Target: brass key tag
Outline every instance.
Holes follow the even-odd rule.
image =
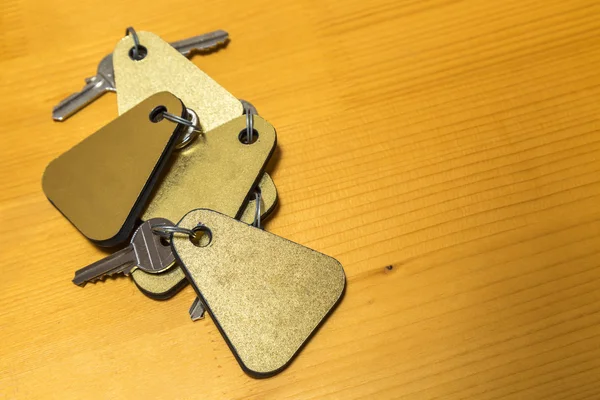
[[[179,222],[178,227],[196,231],[196,241],[184,234],[175,234],[171,241],[174,254],[244,371],[255,377],[265,377],[273,375],[284,369],[341,298],[345,285],[345,275],[341,264],[333,258],[211,210],[199,209],[190,212]]]
[[[256,142],[248,144],[243,143],[246,130],[246,118],[241,116],[217,128],[198,136],[192,144],[175,153],[171,163],[142,216],[143,221],[158,217],[178,221],[190,210],[201,207],[213,209],[238,219],[243,211],[246,200],[262,175],[267,162],[275,148],[276,134],[274,127],[259,116],[254,116],[254,128],[256,132]]]
[[[126,240],[132,232],[136,221],[145,207],[150,193],[174,148],[179,132],[179,125],[164,119],[154,123],[149,116],[161,105],[173,114],[182,116],[185,108],[181,101],[171,93],[163,92],[155,94],[99,130],[51,162],[45,170],[42,181],[43,190],[50,201],[80,232],[100,246],[115,246]]]
[[[207,132],[241,115],[244,109],[238,100],[173,47],[156,35],[149,32],[138,32],[137,36],[145,54],[141,60],[134,60],[130,55],[134,45],[133,36],[126,36],[116,46],[113,53],[113,60],[119,114],[127,111],[146,98],[157,92],[168,91],[180,98],[189,108],[195,111],[199,118],[200,125],[203,131]]]
[[[130,275],[139,289],[150,298],[158,300],[163,300],[171,298],[181,290],[187,284],[187,280],[179,265],[164,272],[157,274],[148,273],[140,269],[134,270]],[[258,185],[261,192],[260,206],[261,216],[263,220],[269,217],[277,205],[277,190],[271,177],[266,173],[264,173]],[[240,220],[248,224],[254,223],[257,206],[256,199],[251,199],[245,207]]]

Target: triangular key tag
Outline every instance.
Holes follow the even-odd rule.
[[[156,116],[165,110],[177,116],[185,116],[185,105],[171,93],[163,92],[152,96],[117,118],[51,162],[45,170],[42,181],[43,190],[50,201],[81,233],[100,246],[115,246],[125,241],[133,231],[136,221],[145,207],[152,189],[172,153],[181,130],[180,125]]]
[[[266,377],[274,375],[286,367],[342,297],[345,286],[345,275],[341,264],[333,258],[211,210],[198,209],[188,213],[178,224],[179,231],[191,230],[190,235],[174,234],[171,242],[175,256],[201,300],[245,372],[254,377]]]
[[[118,110],[120,114],[130,109],[144,99],[157,92],[168,91],[180,98],[184,103],[198,115],[201,128],[203,132],[207,132],[243,114],[243,107],[240,101],[169,44],[156,35],[150,32],[137,32],[140,48],[143,48],[143,59],[134,59],[132,55],[134,40],[132,36],[126,36],[117,44],[113,52],[113,61],[117,91]]]

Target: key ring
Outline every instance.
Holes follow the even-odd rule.
[[[151,228],[153,232],[165,239],[170,240],[173,235],[179,233],[187,235],[191,241],[198,240],[197,233],[200,232],[205,232],[209,234],[209,244],[212,239],[212,235],[207,227],[203,224],[200,221],[194,228],[190,229],[185,228],[174,225],[156,225]]]
[[[242,104],[244,112],[244,114],[248,114],[246,113],[250,112],[253,114],[258,115],[258,112],[256,108],[254,105],[247,101],[243,99],[239,99],[239,100]]]
[[[181,227],[173,225],[158,225],[152,227],[152,231],[158,235],[164,238],[169,239],[173,234],[178,233],[187,234],[192,239],[195,235],[194,230]]]
[[[136,32],[133,27],[129,27],[127,28],[126,29],[126,36],[131,35],[133,39],[134,43],[132,58],[135,60],[139,60],[144,57],[140,57],[141,53],[140,52],[140,45],[139,38]]]
[[[167,111],[163,111],[160,115],[164,118],[172,122],[186,126],[192,128],[192,132],[202,133],[202,129],[198,124],[186,119],[179,116],[173,114]],[[193,115],[197,116],[194,111]],[[192,113],[188,113],[189,116]]]
[[[187,126],[185,131],[181,134],[181,138],[177,144],[176,144],[175,148],[179,150],[185,147],[196,138],[201,131],[198,130],[199,124],[198,126],[199,119],[196,113],[190,108],[186,108],[186,112],[190,125]]]
[[[256,208],[254,221],[253,221],[252,225],[257,228],[262,229],[261,224],[261,205],[262,195],[260,189],[256,189],[255,192]]]
[[[254,113],[257,110],[253,106],[249,105],[249,103],[242,101],[244,107],[244,111],[246,115],[246,144],[250,144],[253,143],[254,135]]]

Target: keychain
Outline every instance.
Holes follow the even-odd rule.
[[[69,96],[55,112],[56,119],[64,119],[106,91],[117,91],[119,117],[50,163],[44,174],[42,185],[47,197],[80,232],[99,246],[129,245],[77,271],[72,282],[81,286],[115,274],[131,275],[138,288],[153,299],[169,299],[189,281],[198,295],[188,312],[194,321],[208,312],[244,371],[254,377],[270,377],[285,369],[343,297],[346,283],[344,269],[336,259],[262,230],[261,222],[271,214],[278,201],[277,189],[265,168],[276,147],[276,129],[259,115],[250,103],[238,100],[185,57],[192,48],[212,48],[228,38],[225,32],[202,35],[171,46],[154,34],[128,28],[126,37],[117,44],[112,55],[105,56],[100,78],[105,84],[89,92],[85,87],[80,96]]]

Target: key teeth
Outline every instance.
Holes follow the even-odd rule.
[[[220,50],[226,47],[230,41],[229,37],[218,41],[215,41],[211,46],[198,49],[195,48],[191,49],[187,55],[187,57],[190,57],[196,54],[206,55],[211,54]]]
[[[73,282],[79,286],[83,287],[84,286],[88,283],[92,283],[94,284],[100,281],[105,281],[107,278],[112,277],[115,275],[121,275],[128,276],[131,274],[127,271],[113,271],[111,272],[105,273],[105,274],[88,280],[80,283],[80,284],[76,283],[76,281],[74,278]]]

